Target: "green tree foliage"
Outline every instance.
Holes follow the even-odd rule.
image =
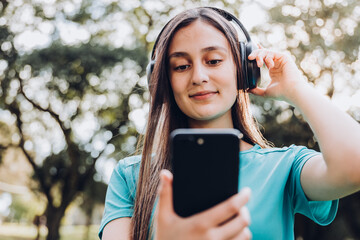
[[[59,36],[59,31],[56,26],[59,20],[45,15],[46,5],[23,1],[13,2],[1,1],[1,17],[2,24],[0,28],[1,62],[2,71],[1,75],[0,108],[3,114],[10,112],[16,128],[14,135],[18,136],[1,143],[2,154],[9,147],[18,146],[34,170],[34,179],[38,184],[38,190],[47,198],[47,206],[44,214],[47,218],[48,235],[46,239],[58,239],[60,222],[69,204],[82,192],[85,199],[103,201],[105,185],[100,182],[101,178],[95,167],[98,162],[113,158],[121,158],[133,152],[137,132],[134,124],[129,119],[129,114],[148,100],[143,85],[139,85],[140,76],[144,76],[144,71],[147,60],[147,51],[143,46],[135,43],[125,47],[112,45],[106,41],[100,41],[101,33],[91,34],[85,42],[67,44]],[[21,33],[15,30],[17,13],[34,14],[27,17],[34,23],[24,23],[23,30],[27,28],[37,29],[36,23],[45,24],[54,30],[50,35],[51,40],[48,45],[35,49],[27,50],[17,45]],[[58,13],[65,18],[72,18],[63,10]],[[97,202],[88,200],[87,210]],[[5,134],[6,124],[1,124],[3,136]],[[78,15],[84,13],[84,18],[89,18],[83,8]],[[61,1],[55,4],[55,9],[61,8]],[[84,8],[92,6],[85,3]],[[98,189],[97,193],[90,190]],[[100,196],[101,200],[93,196]]]

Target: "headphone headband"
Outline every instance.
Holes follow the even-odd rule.
[[[217,12],[222,16],[228,20],[228,21],[232,21],[233,20],[240,28],[244,34],[246,38],[247,42],[251,42],[251,38],[245,27],[243,25],[234,15],[222,9],[217,8],[213,7],[204,7],[210,9],[211,9]]]

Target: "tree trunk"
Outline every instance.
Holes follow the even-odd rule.
[[[85,198],[85,200],[86,204],[83,207],[84,212],[86,216],[85,230],[83,238],[83,240],[86,240],[90,238],[90,227],[91,227],[93,211],[95,206],[95,202],[94,199],[90,198]]]
[[[60,232],[59,232],[61,220],[63,217],[66,209],[53,207],[49,205],[45,214],[46,216],[46,224],[48,231],[48,236],[47,234],[46,240],[59,240],[60,238]]]
[[[91,208],[90,213],[87,213],[86,215],[86,219],[85,230],[83,240],[86,240],[90,238],[90,229],[92,221],[92,214],[93,210]]]

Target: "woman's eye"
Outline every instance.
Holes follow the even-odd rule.
[[[222,61],[217,59],[216,60],[212,60],[208,61],[208,64],[212,65],[216,65],[220,63]]]
[[[189,65],[181,65],[174,68],[175,71],[183,71],[187,69],[188,67],[189,69]]]

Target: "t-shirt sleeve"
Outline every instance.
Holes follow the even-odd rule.
[[[133,211],[135,191],[135,185],[131,181],[131,168],[125,163],[126,159],[119,161],[119,162],[113,172],[108,186],[105,201],[105,206],[103,216],[100,227],[99,232],[99,238],[102,239],[103,230],[107,223],[113,220],[124,217],[130,217],[133,215]]]
[[[293,205],[294,213],[299,213],[306,216],[312,220],[316,223],[320,225],[327,225],[331,223],[334,219],[336,215],[338,206],[338,200],[328,201],[310,201],[306,196],[301,185],[300,178],[301,172],[304,165],[309,159],[321,153],[308,149],[305,147],[298,147],[292,146],[294,153],[294,160],[288,184],[289,184],[289,193],[293,200]]]

